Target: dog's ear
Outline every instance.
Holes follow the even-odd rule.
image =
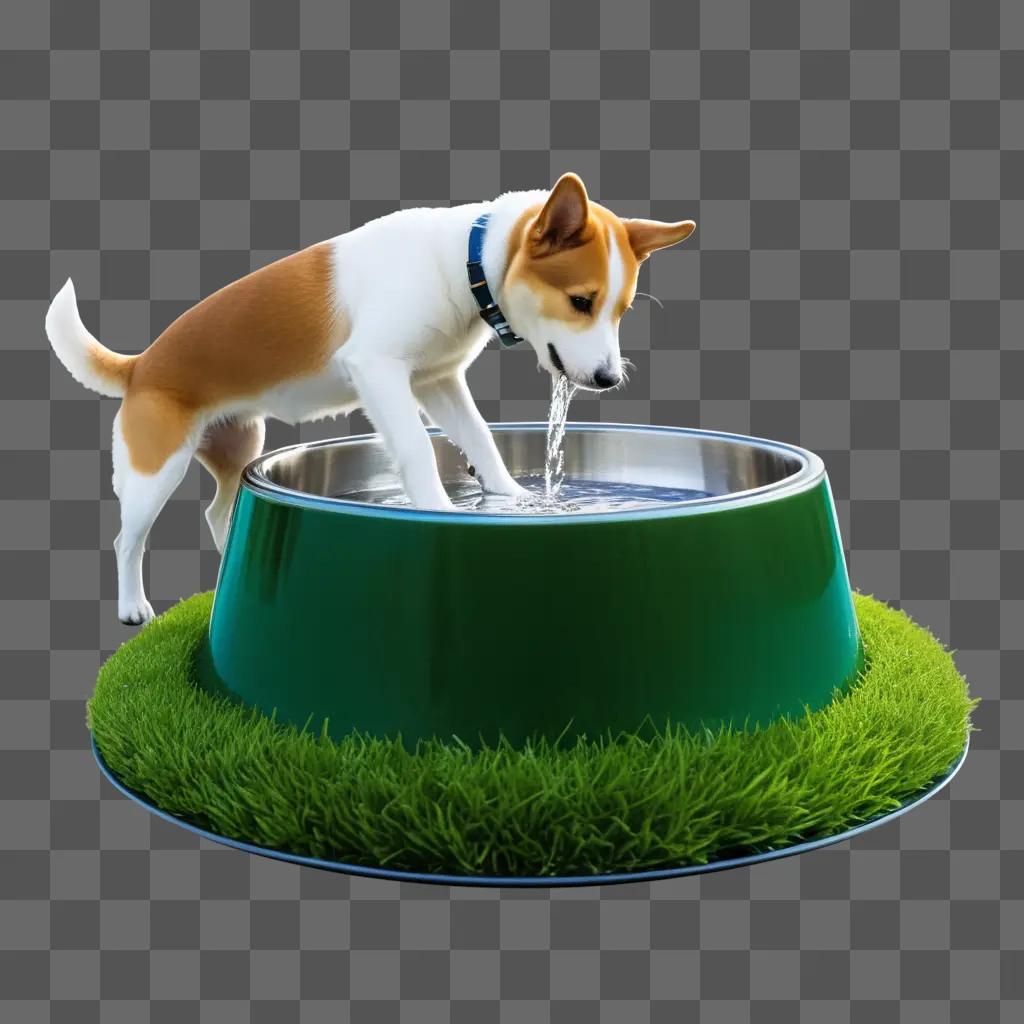
[[[632,250],[637,260],[641,262],[656,250],[676,244],[684,240],[692,233],[696,226],[695,222],[690,220],[674,223],[649,220],[623,218],[622,222],[626,229]]]
[[[572,244],[579,236],[587,224],[589,200],[582,180],[575,173],[567,172],[560,177],[554,186],[543,208],[535,220],[531,230],[531,241],[541,250],[562,248]]]

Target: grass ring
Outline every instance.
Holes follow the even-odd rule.
[[[86,713],[96,749],[119,783],[161,811],[219,837],[300,857],[427,876],[578,879],[693,867],[796,847],[848,831],[904,807],[950,773],[963,754],[974,704],[949,652],[925,629],[872,597],[853,594],[866,654],[866,668],[849,689],[823,708],[752,731],[730,730],[696,733],[672,726],[649,735],[584,738],[560,748],[543,742],[516,749],[506,742],[475,750],[458,741],[421,741],[412,752],[399,741],[354,734],[337,743],[320,731],[300,730],[197,687],[191,666],[205,636],[213,595],[207,592],[182,601],[122,645],[102,667]]]

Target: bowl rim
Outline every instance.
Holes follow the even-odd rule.
[[[566,433],[609,432],[653,433],[726,441],[797,459],[800,465],[796,472],[777,481],[741,491],[656,505],[652,508],[605,512],[548,513],[535,515],[455,509],[450,511],[431,510],[413,506],[388,506],[336,497],[317,495],[284,486],[269,479],[265,469],[272,461],[288,453],[381,440],[378,433],[366,433],[288,445],[260,455],[245,466],[241,476],[241,487],[266,500],[289,506],[388,519],[439,522],[455,524],[548,525],[588,522],[616,522],[668,518],[721,511],[777,501],[814,488],[827,476],[822,458],[809,450],[787,443],[738,433],[683,427],[580,421],[566,424]],[[540,421],[487,423],[492,432],[530,431],[546,432],[548,423]],[[426,429],[430,436],[446,436],[439,428],[431,427]]]

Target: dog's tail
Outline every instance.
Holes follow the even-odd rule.
[[[75,380],[90,389],[108,397],[120,397],[126,393],[135,357],[116,353],[103,346],[87,329],[80,318],[73,285],[70,277],[51,302],[45,318],[45,330],[51,345],[59,359]]]

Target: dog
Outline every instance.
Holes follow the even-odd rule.
[[[113,489],[120,502],[121,526],[116,542],[119,617],[124,624],[143,624],[155,615],[144,591],[142,567],[146,539],[158,514],[183,478],[193,456],[212,474],[218,487],[206,515],[218,550],[223,550],[242,470],[263,451],[265,416],[294,424],[362,408],[381,436],[410,500],[417,508],[450,509],[420,410],[463,451],[484,491],[524,497],[527,493],[510,475],[466,385],[465,372],[495,331],[505,345],[528,339],[542,368],[554,376],[563,374],[579,387],[599,391],[619,386],[623,372],[618,340],[619,320],[632,303],[640,264],[656,250],[688,238],[696,224],[620,217],[590,199],[579,176],[567,172],[549,189],[507,192],[490,202],[399,210],[271,263],[211,294],[181,315],[139,355],[123,355],[102,346],[82,324],[70,278],[53,299],[46,315],[45,331],[58,358],[77,381],[102,395],[123,399],[112,426]]]

